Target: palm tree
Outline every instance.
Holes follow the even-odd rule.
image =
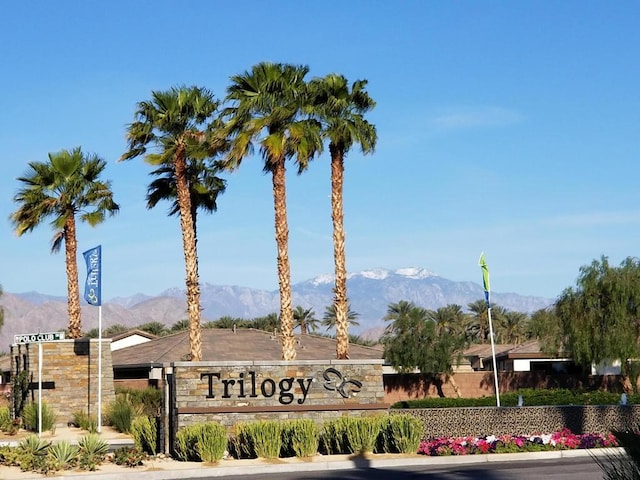
[[[305,309],[303,306],[298,305],[293,312],[293,316],[295,321],[295,328],[300,327],[301,334],[304,335],[308,333],[309,331],[313,333],[318,329],[319,324],[319,320],[315,318],[315,313],[312,308]]]
[[[444,307],[441,307],[434,311],[429,311],[429,316],[436,324],[436,331],[438,335],[444,334],[444,333],[458,337],[465,337],[466,335],[467,321],[468,317],[463,311],[461,305],[450,304]]]
[[[216,152],[216,144],[206,130],[215,122],[213,118],[218,108],[218,103],[210,91],[197,87],[175,87],[167,91],[152,91],[152,100],[139,102],[135,116],[135,121],[127,129],[128,151],[122,155],[121,160],[128,160],[142,155],[149,164],[162,167],[173,168],[173,173],[164,191],[169,193],[174,184],[176,201],[180,217],[180,222],[183,242],[186,276],[186,293],[189,324],[190,356],[191,360],[198,361],[202,359],[201,349],[200,320],[200,296],[194,211],[192,200],[194,165]],[[159,153],[147,153],[147,146],[154,147]],[[150,187],[152,195],[155,188]]]
[[[257,143],[264,162],[264,171],[271,174],[273,190],[275,221],[275,236],[277,247],[277,267],[280,301],[280,317],[282,336],[282,354],[284,360],[294,360],[296,356],[295,345],[288,243],[289,232],[287,218],[286,193],[286,160],[295,159],[299,173],[303,172],[314,155],[322,150],[319,122],[302,117],[303,108],[308,102],[308,88],[304,78],[310,69],[306,66],[264,62],[253,66],[251,70],[232,77],[226,99],[233,105],[224,112],[228,121],[224,136],[229,136],[231,142],[230,151],[225,163],[226,167],[231,170],[238,168],[243,159],[251,153]]]
[[[323,319],[321,325],[326,327],[326,331],[332,330],[337,327],[337,319],[336,308],[335,303],[325,308]],[[349,302],[347,305],[347,321],[349,326],[359,326],[359,322],[355,319],[361,314],[352,310]]]
[[[165,324],[157,321],[148,322],[137,326],[137,329],[151,334],[159,337],[167,334],[168,332]]]
[[[99,179],[106,166],[106,161],[93,154],[86,154],[78,147],[72,150],[65,150],[55,153],[49,153],[47,162],[30,162],[28,170],[23,177],[17,179],[23,185],[13,199],[20,206],[11,216],[11,220],[15,227],[18,236],[31,231],[46,219],[52,217],[51,223],[55,231],[52,241],[51,253],[58,253],[63,243],[65,248],[69,321],[68,328],[70,338],[81,338],[82,331],[77,259],[76,217],[92,226],[102,223],[107,215],[113,215],[118,212],[119,206],[114,202],[110,182]]]
[[[468,303],[468,308],[471,313],[471,318],[468,331],[472,339],[479,343],[484,344],[488,338],[489,334],[488,311],[488,307],[485,300],[478,300],[469,304]]]
[[[4,309],[1,305],[0,308],[0,330],[4,325]],[[3,294],[3,290],[1,284],[0,286],[0,296],[1,298]]]
[[[208,165],[203,159],[190,159],[187,168],[188,181],[191,203],[191,213],[193,220],[194,235],[197,243],[197,214],[198,208],[210,214],[217,211],[217,197],[226,190],[226,181],[216,176],[219,167]],[[159,177],[152,181],[147,190],[147,208],[152,209],[162,200],[168,200],[172,202],[169,212],[170,216],[178,215],[180,210],[177,200],[177,193],[175,171],[172,165],[163,165],[149,174]]]
[[[359,143],[364,154],[373,152],[377,139],[376,128],[363,118],[363,114],[374,108],[375,103],[365,90],[367,80],[357,80],[350,87],[346,77],[336,74],[330,74],[325,77],[311,81],[311,87],[313,94],[313,115],[323,124],[323,137],[328,140],[331,159],[331,198],[333,233],[335,280],[334,295],[334,302],[336,306],[336,351],[338,359],[349,359],[348,311],[347,298],[347,276],[345,252],[345,241],[343,205],[344,160],[347,153],[355,143]]]
[[[107,337],[111,337],[127,332],[131,330],[131,328],[126,326],[122,324],[115,324],[110,326],[103,330],[103,336]]]

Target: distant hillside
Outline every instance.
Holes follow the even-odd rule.
[[[465,307],[470,303],[483,298],[482,286],[472,282],[457,282],[445,279],[425,269],[407,268],[394,271],[378,269],[350,274],[348,278],[348,292],[352,309],[360,314],[360,326],[352,332],[372,338],[379,335],[388,305],[403,300],[411,301],[420,306],[433,310],[451,303]],[[67,324],[66,299],[33,292],[14,294],[5,292],[0,301],[5,310],[5,324],[0,333],[0,351],[8,351],[14,334],[64,330]],[[103,328],[116,324],[122,324],[132,327],[155,320],[169,326],[187,317],[184,290],[180,288],[172,288],[155,297],[138,294],[128,297],[113,298],[103,304]],[[225,315],[249,319],[279,311],[278,291],[268,291],[236,286],[222,286],[203,283],[201,289],[202,321],[214,320]],[[320,320],[326,307],[332,303],[333,278],[329,275],[323,275],[292,286],[294,304],[313,309]],[[514,311],[531,312],[554,303],[552,299],[519,295],[514,293],[492,293],[492,302]],[[89,330],[98,326],[98,308],[85,305],[82,310],[83,328]]]

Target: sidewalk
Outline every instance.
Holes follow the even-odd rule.
[[[364,456],[337,455],[327,456],[319,456],[308,459],[291,458],[272,460],[261,459],[241,460],[224,460],[214,465],[195,462],[181,462],[168,458],[159,458],[145,461],[143,466],[133,468],[121,466],[106,462],[99,466],[97,471],[91,472],[77,470],[54,473],[54,478],[77,480],[81,477],[90,476],[92,480],[141,480],[163,480],[214,477],[237,475],[256,475],[269,473],[312,472],[335,470],[377,468],[388,468],[423,465],[442,466],[491,463],[495,462],[545,460],[609,455],[623,451],[617,448],[604,448],[589,450],[564,450],[543,452],[431,457],[417,454],[411,455],[376,454]],[[20,471],[19,467],[0,467],[0,480],[11,480],[44,479],[44,475]],[[101,435],[111,437],[104,439],[113,444],[126,442],[124,438],[116,438],[120,434],[104,431]],[[59,432],[68,436],[76,432]]]

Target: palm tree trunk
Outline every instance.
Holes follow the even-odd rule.
[[[183,242],[186,274],[186,294],[189,323],[190,361],[202,361],[202,356],[200,322],[200,296],[195,229],[193,220],[187,175],[184,147],[180,147],[176,152],[174,162],[177,199],[180,212],[180,219]]]
[[[345,235],[343,221],[344,221],[343,204],[344,160],[343,152],[331,143],[330,147],[331,159],[331,180],[332,188],[331,199],[333,231],[335,278],[334,296],[336,319],[336,353],[337,359],[349,359],[348,312],[346,276]]]
[[[73,339],[82,338],[82,332],[80,298],[77,261],[77,244],[75,218],[73,214],[68,214],[64,228],[65,258],[67,279],[68,301],[68,313],[69,317],[68,324],[69,337]]]
[[[282,336],[282,360],[296,360],[295,340],[293,333],[294,323],[292,305],[290,277],[290,266],[288,254],[288,230],[286,200],[286,187],[285,182],[286,172],[284,156],[273,163],[272,177],[275,218],[275,227],[277,250],[277,266],[280,300],[280,317]]]

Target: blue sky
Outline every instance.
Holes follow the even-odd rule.
[[[381,268],[423,267],[452,280],[481,282],[478,254],[485,251],[494,291],[554,297],[575,283],[580,267],[605,254],[615,265],[628,256],[637,256],[640,237],[640,63],[640,3],[633,1],[604,2],[590,1],[353,1],[297,2],[116,1],[4,2],[0,7],[0,48],[2,61],[0,127],[0,282],[7,293],[36,292],[66,295],[64,254],[49,254],[52,231],[47,223],[17,239],[7,218],[16,207],[11,201],[29,161],[45,161],[48,153],[79,146],[108,160],[104,178],[110,180],[121,212],[98,227],[78,227],[79,252],[103,244],[103,297],[153,294],[185,284],[179,219],[166,217],[166,204],[147,211],[144,198],[151,168],[140,159],[117,163],[125,148],[125,127],[132,121],[136,103],[150,98],[150,92],[184,84],[205,86],[222,99],[230,77],[263,60],[310,65],[310,78],[337,71],[351,80],[368,78],[368,91],[378,104],[368,119],[377,126],[379,139],[375,154],[363,157],[356,148],[347,157],[344,200],[348,271]],[[262,159],[248,157],[239,171],[225,176],[229,185],[214,216],[201,215],[198,227],[201,282],[277,290],[271,182],[262,172]],[[300,177],[291,166],[287,181],[292,282],[298,282],[333,271],[328,153],[324,154]],[[86,270],[78,258],[81,281]]]

